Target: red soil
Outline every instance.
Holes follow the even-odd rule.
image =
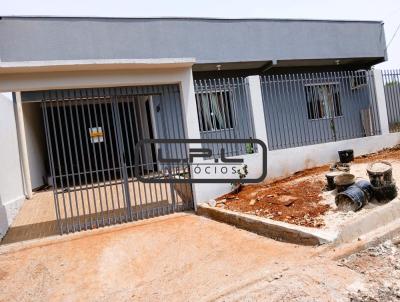
[[[325,185],[324,181],[312,176],[318,176],[329,171],[330,166],[327,165],[297,172],[287,178],[275,180],[262,184],[250,185],[242,186],[240,192],[236,194],[230,193],[222,196],[217,199],[217,206],[231,210],[255,215],[269,218],[298,225],[313,227],[320,227],[324,225],[322,215],[329,210],[329,206],[320,202],[322,199],[321,193]],[[400,145],[393,148],[384,150],[367,155],[355,158],[354,163],[362,163],[395,158],[400,158]]]
[[[218,198],[218,206],[231,210],[269,218],[298,225],[314,227],[320,227],[324,225],[322,218],[320,218],[330,207],[320,202],[322,198],[320,194],[323,189],[325,184],[319,180],[313,180],[293,181],[294,175],[284,180],[280,180],[270,184],[243,186],[241,190],[238,194],[227,194]]]

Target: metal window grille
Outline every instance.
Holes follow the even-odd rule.
[[[268,145],[271,150],[323,143],[380,134],[380,127],[373,78],[373,74],[369,71],[345,71],[339,72],[269,75],[261,77],[261,84],[265,118],[268,137]]]
[[[339,88],[339,84],[320,84],[316,85],[306,85],[305,88],[307,103],[308,119],[317,119],[337,117],[342,116],[341,103]]]
[[[254,125],[249,94],[248,93],[248,85],[245,78],[242,77],[238,78],[228,78],[214,79],[194,80],[199,125],[201,138],[208,139],[245,139],[254,138]],[[252,146],[240,144],[228,144],[219,146],[216,144],[210,145],[204,143],[202,147],[213,148],[213,154],[217,157],[221,155],[220,151],[223,146],[227,155],[232,156],[246,154],[256,152],[256,146]]]

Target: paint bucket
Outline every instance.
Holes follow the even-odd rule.
[[[334,177],[334,180],[336,187],[338,193],[345,191],[347,188],[355,183],[355,177],[353,174],[347,173],[343,173]]]
[[[363,191],[365,195],[364,205],[368,203],[372,198],[374,196],[373,187],[372,187],[370,182],[366,180],[362,179],[363,180],[359,180],[354,184]]]
[[[338,151],[339,157],[341,163],[348,163],[354,160],[354,151],[351,149],[347,149],[349,150],[344,150]]]
[[[372,185],[373,195],[375,199],[378,203],[386,203],[392,200],[397,197],[398,192],[397,189],[396,184],[397,183],[393,182],[392,183],[377,187]]]
[[[380,187],[384,186],[389,185],[392,183],[392,167],[390,163],[386,161],[380,161],[369,164],[367,168],[367,172],[372,186],[375,187]]]
[[[336,195],[335,202],[339,210],[347,212],[352,211],[357,211],[361,209],[366,202],[365,199],[365,194],[363,190],[358,187],[354,185],[353,185],[349,187],[344,191]]]
[[[334,190],[336,187],[334,180],[335,177],[339,175],[343,174],[343,172],[337,171],[333,171],[331,172],[330,172],[325,175],[327,180],[327,184],[326,189],[329,191]]]
[[[337,162],[331,166],[330,169],[331,171],[335,171],[337,170],[343,172],[350,172],[350,164],[346,163]]]

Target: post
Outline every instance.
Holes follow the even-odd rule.
[[[375,88],[376,98],[377,103],[378,113],[381,129],[381,134],[383,135],[388,134],[390,133],[389,128],[388,115],[387,111],[385,95],[383,79],[382,75],[382,71],[378,69],[374,69],[373,72],[373,76]]]
[[[266,125],[264,111],[262,96],[261,87],[260,76],[248,76],[247,80],[249,87],[249,91],[251,108],[254,124],[255,134],[255,138],[263,141],[266,145],[268,150],[268,141]]]
[[[198,118],[196,101],[194,87],[193,77],[191,68],[188,68],[185,72],[184,78],[182,79],[180,87],[181,91],[181,97],[183,106],[184,123],[185,131],[186,138],[191,139],[201,139],[200,133],[199,122]],[[200,202],[195,190],[199,190],[199,186],[193,185],[192,184],[192,188],[194,208],[195,212],[197,209],[197,203]],[[201,148],[201,145],[194,144],[190,144],[189,148]],[[191,175],[193,175],[193,165],[191,168]]]
[[[22,165],[25,194],[26,194],[26,198],[31,199],[32,197],[32,186],[29,165],[27,148],[24,122],[21,98],[21,93],[16,91],[15,96],[15,100],[16,122],[17,130],[18,136],[17,134],[18,139],[19,151]]]
[[[188,69],[185,75],[185,79],[181,82],[182,102],[183,104],[185,131],[187,138],[192,139],[199,139],[201,138],[198,118],[196,101],[193,81],[192,70]]]

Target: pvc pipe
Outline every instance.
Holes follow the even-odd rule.
[[[32,186],[30,173],[28,156],[27,149],[25,130],[23,114],[21,98],[21,92],[15,92],[16,117],[17,133],[20,155],[22,166],[23,179],[26,198],[31,200],[32,196]]]

